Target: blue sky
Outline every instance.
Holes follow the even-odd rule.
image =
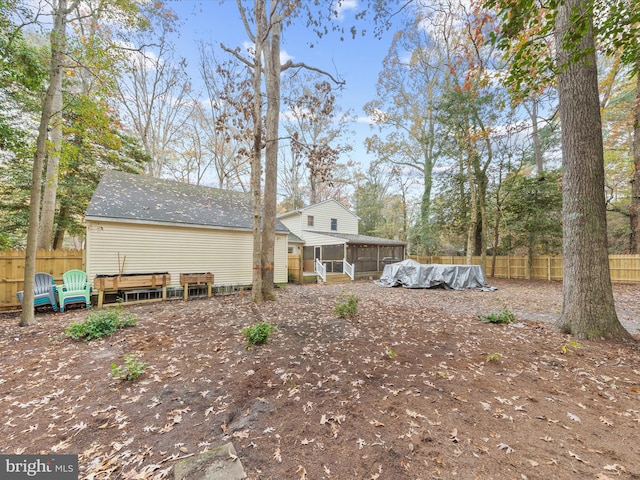
[[[367,28],[367,35],[353,40],[348,32],[343,42],[337,33],[331,33],[321,39],[317,38],[311,30],[306,30],[300,22],[292,28],[286,28],[283,33],[282,52],[295,62],[303,62],[308,65],[324,70],[346,81],[340,97],[340,104],[344,110],[351,109],[360,121],[353,127],[356,135],[353,141],[354,151],[350,155],[354,160],[366,165],[371,159],[367,157],[363,144],[366,137],[373,133],[363,111],[364,104],[375,99],[376,91],[375,87],[383,59],[387,52],[392,36],[389,32],[380,39],[375,38],[372,25],[358,24]],[[178,55],[187,58],[194,82],[198,79],[197,67],[198,42],[203,41],[217,46],[222,42],[227,46],[232,48],[246,44],[249,40],[239,16],[235,0],[227,0],[221,3],[217,0],[182,0],[169,2],[169,6],[178,14],[181,24],[176,42],[178,49]],[[353,18],[368,3],[357,0],[343,1],[344,7],[341,20],[348,28],[354,23]],[[316,42],[313,48],[309,47],[309,42]]]

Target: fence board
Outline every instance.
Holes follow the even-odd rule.
[[[0,310],[12,310],[21,308],[16,296],[17,292],[23,290],[25,255],[25,250],[0,251]],[[73,269],[83,269],[83,250],[38,250],[36,257],[36,272],[45,272],[53,275],[56,284],[61,284],[63,272]]]
[[[528,256],[497,256],[495,260],[495,269],[493,258],[488,256],[483,267],[486,278],[531,279],[537,279],[553,281],[563,281],[563,258],[559,256],[535,256],[530,267]],[[610,255],[609,258],[611,279],[613,283],[640,284],[640,255]],[[410,255],[406,257],[424,264],[430,263],[441,264],[466,264],[466,257],[458,256],[420,256]],[[481,264],[481,257],[475,255],[472,259],[472,264]]]

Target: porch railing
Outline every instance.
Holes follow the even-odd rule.
[[[345,260],[343,260],[343,272],[348,275],[351,279],[352,280],[354,280],[355,274],[355,266],[352,264],[348,263],[345,258]]]
[[[315,273],[319,275],[322,278],[323,282],[326,282],[326,267],[321,263],[319,259],[315,259]]]

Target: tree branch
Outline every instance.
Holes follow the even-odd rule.
[[[221,43],[221,48],[225,51],[229,53],[246,65],[251,68],[255,67],[254,63],[250,61],[241,55],[240,54],[237,49],[232,49],[228,47]]]
[[[328,77],[337,85],[344,86],[346,83],[346,81],[337,79],[333,77],[333,75],[321,69],[314,67],[309,66],[302,62],[294,63],[289,59],[285,64],[281,65],[281,72],[291,68],[303,68],[312,71]]]

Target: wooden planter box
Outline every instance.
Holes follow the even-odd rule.
[[[184,288],[183,292],[184,300],[188,300],[189,289],[189,285],[195,285],[206,284],[208,288],[208,297],[211,297],[212,293],[212,286],[214,282],[214,275],[209,272],[205,273],[180,273],[180,283]]]
[[[171,283],[170,273],[164,272],[162,273],[148,273],[134,274],[112,275],[97,275],[93,283],[93,288],[101,291],[108,290],[115,290],[131,288],[146,288],[165,287]]]
[[[191,284],[205,284],[214,282],[214,275],[210,272],[206,273],[180,273],[180,285]]]

